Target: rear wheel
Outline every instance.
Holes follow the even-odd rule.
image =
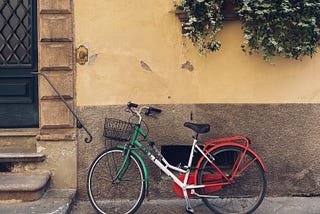
[[[244,214],[251,213],[259,207],[265,195],[267,183],[265,173],[260,163],[251,152],[247,151],[239,167],[239,172],[244,169],[237,177],[236,175],[234,182],[230,184],[221,186],[212,190],[203,188],[198,190],[200,195],[206,195],[202,199],[209,209],[211,209],[214,213],[225,214],[237,213]],[[244,149],[240,147],[230,146],[226,146],[214,150],[208,155],[223,172],[226,177],[231,177],[233,168],[235,164],[244,153]],[[209,182],[207,178],[214,174],[219,175],[218,171],[213,167],[207,159],[203,159],[197,177],[197,181],[199,185]],[[210,182],[222,182],[225,180],[219,176],[214,176],[219,179]]]
[[[115,181],[116,174],[123,164],[125,156],[123,149],[111,148],[98,155],[91,165],[87,179],[87,188],[90,201],[93,206],[99,213],[108,214],[126,213],[127,214],[134,213],[140,206],[145,196],[146,186],[146,181],[142,165],[138,158],[131,154],[129,157],[129,165],[123,176],[117,181]]]

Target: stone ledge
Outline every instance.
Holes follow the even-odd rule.
[[[49,134],[47,135],[37,135],[36,138],[38,141],[75,141],[76,139],[76,138],[75,134]]]
[[[0,173],[0,191],[33,191],[38,190],[44,185],[47,183],[50,177],[50,173],[48,172],[43,172],[39,173]]]
[[[72,40],[68,38],[43,38],[39,41],[44,42],[72,42]]]
[[[17,162],[41,162],[45,160],[45,155],[40,153],[0,153],[0,163]]]
[[[44,67],[39,70],[44,71],[71,71],[73,70],[69,67],[65,67],[61,66],[60,67],[56,66],[57,67],[51,66],[53,67]]]
[[[27,201],[33,201],[37,200],[42,197],[49,185],[50,177],[51,177],[50,172],[46,172],[32,173],[0,173],[0,200],[4,200]]]
[[[39,133],[39,128],[23,128],[21,129],[0,129],[0,137],[28,137],[37,136]]]
[[[66,9],[42,9],[40,12],[40,14],[72,14],[72,12],[70,10]]]
[[[51,95],[53,96],[43,96],[39,99],[42,100],[61,100],[61,99],[60,97],[56,95]],[[68,100],[72,100],[73,98],[72,96],[68,95],[62,95],[62,96],[66,101]]]

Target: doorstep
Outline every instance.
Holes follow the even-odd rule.
[[[49,189],[42,198],[36,201],[30,202],[15,203],[14,201],[8,201],[4,203],[0,203],[0,213],[8,213],[23,214],[27,213],[38,214],[47,214],[51,213],[68,214],[70,211],[75,197],[76,191],[75,189]]]

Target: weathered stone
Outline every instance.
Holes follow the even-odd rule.
[[[71,41],[73,40],[72,36],[72,18],[71,14],[41,14],[39,19],[40,25],[39,32],[40,30],[40,41]]]
[[[0,173],[0,200],[11,200],[13,199],[17,201],[33,201],[39,199],[43,194],[47,188],[49,184],[50,176],[50,172],[43,172],[39,173]]]
[[[40,107],[40,120],[41,128],[70,128],[74,126],[74,121],[73,116],[61,100],[57,99],[55,100],[41,100]],[[71,106],[73,105],[72,101],[68,101],[69,105]]]
[[[4,137],[0,137],[0,152],[23,152],[28,153],[35,152],[36,150],[36,141],[34,136],[2,136]]]
[[[76,154],[74,121],[70,113],[56,96],[54,92],[43,78],[39,77],[39,94],[40,100],[39,104],[40,122],[40,128],[32,129],[0,130],[0,152],[7,152],[16,154],[0,154],[0,162],[8,161],[13,178],[9,175],[5,177],[0,177],[1,184],[12,182],[16,179],[20,179],[18,183],[13,183],[14,188],[23,185],[27,187],[24,181],[28,183],[29,179],[25,179],[19,175],[28,172],[43,174],[40,170],[43,171],[51,170],[53,174],[52,187],[64,188],[69,187],[76,188]],[[74,90],[74,78],[73,73],[74,69],[73,58],[73,17],[72,0],[38,0],[39,46],[39,72],[48,71],[49,78],[58,88],[58,89],[71,105],[73,104]],[[26,193],[22,191],[11,191],[5,196],[0,195],[0,200],[8,200],[16,202],[27,200],[35,200],[42,196],[48,186],[49,182],[42,188],[30,193]],[[38,209],[37,204],[29,205],[34,207],[28,210],[12,207],[9,212],[4,210],[0,211],[2,213],[27,213],[39,210],[44,211],[43,207]],[[65,213],[69,211],[60,206],[59,209],[63,208],[65,210],[54,210],[54,212]],[[37,178],[31,176],[30,178],[33,182],[37,182]],[[28,161],[44,161],[39,163],[32,163]],[[33,153],[43,151],[42,155]],[[45,154],[49,158],[44,160]],[[1,163],[2,168],[5,163]]]
[[[60,71],[58,72],[48,72],[46,73],[48,77],[53,84],[62,96],[69,99],[74,97],[74,90],[73,83],[74,79],[73,72],[67,71]],[[40,99],[48,99],[53,98],[58,96],[51,86],[50,86],[48,82],[42,78],[41,77],[41,81],[39,81],[39,95]]]
[[[40,45],[40,57],[39,55],[40,69],[42,71],[55,71],[72,70],[73,68],[73,44],[69,42],[42,42]]]
[[[46,155],[46,160],[43,162],[37,164],[37,170],[48,170],[52,173],[52,177],[51,188],[62,189],[70,189],[68,188],[77,189],[77,176],[76,178],[77,166],[76,158],[77,156],[77,147],[75,141],[37,141],[37,147],[40,152]]]
[[[39,3],[40,13],[44,11],[53,10],[57,10],[70,11],[71,13],[71,0],[61,0],[55,1],[57,0],[40,0]]]
[[[18,214],[16,213],[22,214],[26,213],[31,214],[31,213],[35,214],[36,213],[47,214],[51,213],[52,214],[56,213],[63,214],[69,214],[72,205],[75,197],[76,191],[75,189],[51,189],[45,193],[43,197],[36,201],[21,203],[15,203],[18,202],[14,200],[6,201],[0,205],[0,213],[12,213]]]
[[[0,153],[0,162],[40,162],[44,160],[45,159],[45,155],[40,153]]]

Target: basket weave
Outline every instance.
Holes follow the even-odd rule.
[[[122,142],[129,141],[135,130],[135,128],[136,124],[124,121],[117,119],[111,118],[107,118],[105,119],[104,130],[104,134],[103,132],[104,137],[108,139],[120,141]]]

